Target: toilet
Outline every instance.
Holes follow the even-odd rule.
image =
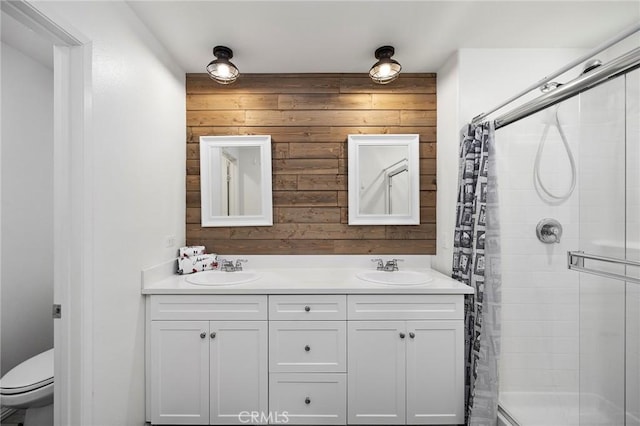
[[[35,356],[19,364],[4,375],[0,380],[0,405],[7,408],[26,409],[23,426],[53,426],[53,389],[54,353],[52,348]]]

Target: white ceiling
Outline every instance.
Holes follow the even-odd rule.
[[[188,73],[200,73],[213,58],[212,49],[214,45],[226,45],[234,50],[233,61],[243,73],[366,72],[375,61],[374,50],[381,45],[390,44],[396,48],[395,58],[403,65],[403,72],[435,72],[454,51],[463,48],[591,48],[640,21],[640,1],[515,1],[366,1],[362,0],[340,1],[244,1],[143,1],[129,0],[129,5]]]

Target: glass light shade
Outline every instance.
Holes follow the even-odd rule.
[[[392,59],[388,58],[382,58],[370,69],[369,74],[373,81],[379,84],[386,84],[391,82],[397,79],[399,75],[402,68],[400,64],[396,61]]]
[[[216,58],[208,64],[206,68],[207,72],[212,79],[221,84],[230,84],[236,81],[239,75],[239,70],[234,64],[229,61],[229,59],[233,58],[233,51],[229,48],[225,46],[217,46],[213,48],[213,53]]]
[[[221,84],[230,84],[236,81],[239,75],[239,71],[234,64],[224,58],[214,60],[209,63],[206,68],[207,72],[212,79]]]

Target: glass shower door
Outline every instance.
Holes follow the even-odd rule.
[[[622,76],[580,94],[579,213],[579,248],[584,254],[625,260],[627,239],[627,177],[626,156],[627,145],[626,94],[626,77]],[[625,425],[627,338],[627,285],[623,280],[579,272],[580,321],[579,345],[579,425]],[[625,266],[620,263],[587,260],[589,268],[611,274],[625,275]]]
[[[513,424],[543,426],[640,426],[640,282],[640,267],[632,263],[640,264],[640,69],[618,77],[500,130],[496,134],[497,157],[500,186],[503,284],[502,305],[502,349],[500,363],[500,409]],[[577,189],[565,200],[545,200],[534,184],[535,156],[554,108],[578,165]],[[555,193],[563,193],[571,179],[570,168],[558,132],[551,128],[539,167],[539,173]],[[532,227],[543,218],[556,218],[565,229],[559,244],[542,244],[533,236]],[[597,270],[597,274],[567,269],[567,251],[576,252],[572,265]],[[611,262],[588,257],[616,259]]]
[[[640,262],[640,69],[626,74],[626,141],[627,145],[626,160],[627,179],[626,193],[627,228],[626,233],[626,258],[633,261]],[[640,284],[626,283],[626,371],[625,380],[626,422],[626,426],[640,426]],[[640,267],[627,267],[627,275],[640,279]]]

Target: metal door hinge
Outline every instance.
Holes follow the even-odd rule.
[[[60,319],[62,315],[62,311],[61,306],[60,304],[54,304],[53,307],[52,311],[52,315],[54,319]]]

